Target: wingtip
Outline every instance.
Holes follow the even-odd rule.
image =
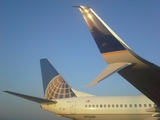
[[[79,6],[74,6],[72,7],[81,8],[80,6]]]

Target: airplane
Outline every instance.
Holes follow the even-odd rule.
[[[131,49],[109,26],[89,7],[80,5],[81,6],[76,6],[80,11],[99,49],[101,54],[108,65],[104,70],[96,76],[94,80],[85,86],[90,86],[96,84],[113,73],[117,72],[124,78],[140,91],[142,94],[134,96],[97,96],[81,92],[73,89],[59,73],[53,66],[48,59],[41,59],[40,62],[42,75],[44,94],[44,99],[22,94],[9,91],[4,91],[4,92],[20,97],[39,103],[42,109],[49,111],[60,117],[65,117],[74,120],[160,120],[160,89],[159,85],[160,77],[160,67],[146,60],[139,56],[134,52]]]

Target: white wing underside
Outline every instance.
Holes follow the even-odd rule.
[[[114,63],[110,64],[103,70],[101,71],[103,72],[99,72],[101,73],[97,75],[93,81],[92,81],[87,85],[85,86],[91,86],[98,83],[99,82],[103,80],[103,79],[116,72],[132,64],[133,63],[123,62],[121,63]]]

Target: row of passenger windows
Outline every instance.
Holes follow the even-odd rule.
[[[150,104],[115,104],[117,105],[113,104],[107,104],[109,105],[104,104],[106,105],[99,104],[101,105],[96,104],[98,105],[85,105],[85,108],[124,108],[131,107],[129,108],[136,107],[134,108],[139,107],[153,107],[156,105],[152,104],[154,105]]]

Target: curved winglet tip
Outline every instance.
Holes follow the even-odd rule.
[[[80,8],[84,8],[85,7],[89,9],[90,7],[91,9],[91,7],[80,5],[78,6],[74,6],[72,7]]]

